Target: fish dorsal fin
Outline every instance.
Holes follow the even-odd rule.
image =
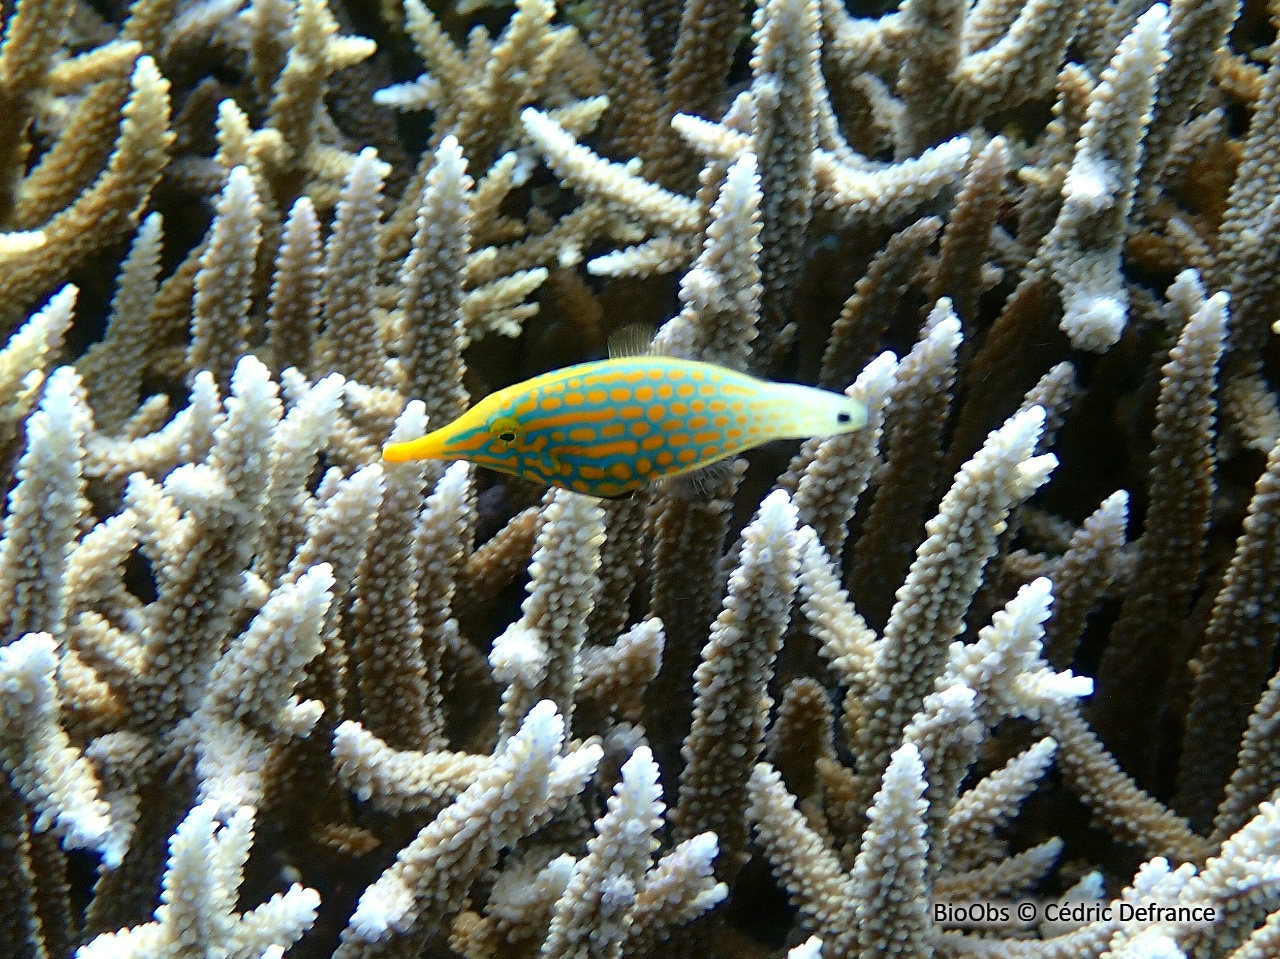
[[[653,348],[654,327],[648,323],[636,322],[622,327],[613,332],[608,339],[608,351],[610,359],[617,359],[640,356],[652,355],[658,352]]]

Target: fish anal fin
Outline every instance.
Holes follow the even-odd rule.
[[[736,469],[736,459],[732,455],[689,472],[659,478],[655,483],[667,494],[679,499],[693,501],[706,501],[723,485],[723,481],[734,474]]]

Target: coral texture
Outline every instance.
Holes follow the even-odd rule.
[[[1280,356],[1280,5],[1256,0],[603,0],[8,0],[0,15],[0,955],[17,959],[668,959],[1274,959],[1280,952]],[[610,337],[640,326],[669,354],[847,393],[869,411],[861,431],[769,446],[687,480],[604,501],[455,463],[382,463],[380,449],[446,423],[496,388],[605,353]]]

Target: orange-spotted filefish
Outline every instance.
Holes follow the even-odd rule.
[[[421,459],[464,460],[533,481],[599,497],[619,497],[659,479],[689,474],[738,453],[776,439],[813,437],[857,430],[866,423],[866,410],[862,403],[841,394],[802,385],[766,381],[713,364],[650,354],[618,357],[559,369],[496,391],[450,423],[417,440],[388,444],[382,458],[395,463]]]

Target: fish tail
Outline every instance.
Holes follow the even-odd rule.
[[[843,430],[848,431],[853,431],[861,429],[866,425],[868,418],[868,407],[860,401],[847,396],[843,396],[845,410],[849,418]]]
[[[854,431],[866,426],[867,410],[863,403],[843,394],[803,385],[777,383],[771,384],[769,400],[775,412],[774,420],[779,437],[806,438]]]

